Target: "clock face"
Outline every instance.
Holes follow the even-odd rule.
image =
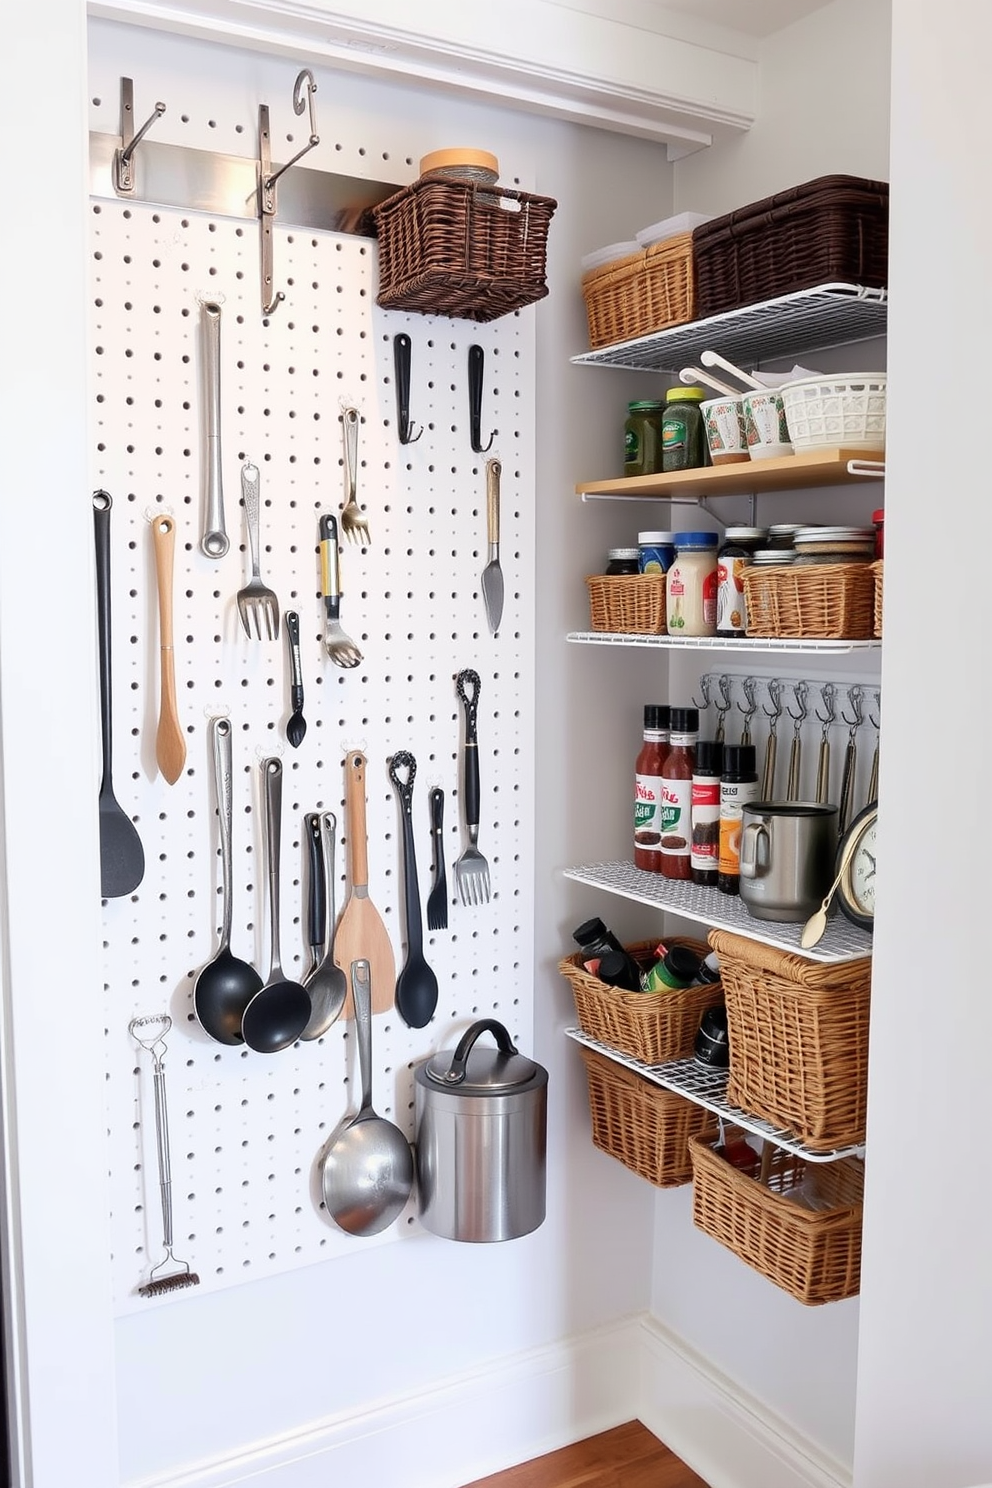
[[[838,888],[838,893],[842,910],[855,923],[870,930],[873,926],[875,905],[877,821],[877,809],[873,804],[860,814],[851,825],[845,841],[854,838],[854,847]]]

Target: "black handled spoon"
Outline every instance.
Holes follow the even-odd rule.
[[[417,766],[414,756],[407,751],[399,751],[390,760],[388,770],[390,779],[400,798],[403,830],[404,887],[407,949],[406,961],[397,979],[395,993],[396,1005],[407,1026],[420,1029],[429,1023],[436,1008],[439,992],[437,978],[423,955],[423,933],[412,817],[412,795]],[[405,780],[398,775],[401,770],[407,771]]]

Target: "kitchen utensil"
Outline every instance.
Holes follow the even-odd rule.
[[[836,875],[825,895],[820,906],[809,918],[803,928],[800,938],[800,946],[805,950],[810,949],[820,941],[826,928],[828,911],[832,900],[857,844],[857,838],[849,835],[846,839],[842,848]]]
[[[361,751],[350,751],[345,758],[345,794],[347,815],[350,892],[339,923],[335,945],[335,963],[348,973],[353,961],[366,960],[370,963],[373,1013],[388,1011],[393,1008],[396,977],[393,949],[381,915],[369,896],[369,872],[366,818],[366,757]],[[344,1018],[354,1017],[354,1000],[350,986],[343,1013]]]
[[[166,1014],[131,1018],[129,1031],[139,1046],[152,1055],[157,1157],[162,1214],[164,1256],[150,1271],[148,1281],[137,1288],[140,1296],[151,1297],[199,1284],[200,1279],[187,1261],[177,1259],[173,1250],[173,1217],[171,1187],[171,1172],[164,1060],[167,1036],[172,1026],[172,1019]],[[179,1268],[160,1276],[155,1275],[168,1266]]]
[[[433,856],[434,883],[427,900],[427,922],[430,930],[446,929],[448,925],[448,909],[446,871],[443,836],[444,790],[434,786],[429,793],[429,802]]]
[[[279,629],[279,606],[276,594],[262,582],[259,566],[259,527],[260,505],[258,468],[250,462],[244,462],[241,472],[241,484],[249,541],[252,571],[249,583],[237,593],[238,610],[246,636],[262,639],[263,629],[268,640],[278,639]]]
[[[499,553],[500,537],[500,488],[501,462],[494,458],[486,462],[487,494],[488,563],[482,574],[481,580],[482,590],[490,630],[495,635],[501,622],[504,599],[504,585]]]
[[[332,812],[306,814],[306,825],[310,865],[309,888],[309,939],[312,958],[311,967],[302,980],[311,1000],[311,1015],[301,1037],[305,1041],[311,1041],[322,1036],[339,1017],[343,1009],[348,989],[346,974],[334,961],[335,922],[335,894],[334,890],[336,818]]]
[[[471,669],[464,669],[458,673],[456,680],[457,693],[465,708],[465,728],[463,766],[463,791],[465,822],[469,837],[469,844],[455,863],[455,879],[462,905],[489,902],[491,892],[489,864],[477,847],[480,812],[480,782],[477,735],[477,707],[481,684],[478,673]]]
[[[220,559],[229,551],[229,538],[226,530],[224,513],[220,431],[221,417],[220,349],[221,305],[208,300],[201,304],[202,378],[204,409],[203,485],[204,491],[204,527],[200,544],[201,551],[207,558]]]
[[[821,900],[831,880],[836,853],[838,808],[831,804],[789,801],[785,802],[748,802],[743,805],[739,868],[739,890],[742,903],[754,918],[779,922],[804,922]]]
[[[808,715],[807,700],[807,685],[803,682],[795,684],[794,691],[799,711],[788,710],[794,724],[794,730],[789,760],[786,797],[787,801],[798,801],[800,793],[802,754],[802,729]]]
[[[760,799],[767,800],[774,799],[774,787],[777,759],[777,734],[778,720],[781,715],[780,684],[777,679],[771,679],[768,685],[769,694],[773,704],[771,711],[763,706],[763,711],[769,719],[769,733],[766,741],[761,780]]]
[[[222,870],[222,926],[219,946],[214,958],[201,968],[194,981],[192,999],[195,1016],[206,1034],[222,1044],[238,1045],[243,1043],[242,1024],[245,1009],[262,986],[262,978],[255,967],[233,955],[230,944],[232,929],[232,837],[233,803],[232,728],[229,717],[211,718],[209,727],[219,821]]]
[[[481,445],[481,412],[483,392],[485,354],[482,346],[474,344],[469,347],[468,358],[469,409],[470,417],[470,441],[473,452],[484,455],[491,448],[495,435],[491,434],[487,445]]]
[[[97,490],[93,495],[98,625],[102,753],[103,767],[98,799],[100,844],[101,894],[103,898],[121,897],[132,893],[143,880],[145,864],[142,843],[134,825],[117,801],[112,787],[112,674],[110,574],[110,517],[113,501],[105,490]]]
[[[362,1094],[360,1111],[328,1145],[320,1164],[323,1199],[329,1216],[338,1226],[354,1236],[376,1235],[395,1221],[410,1198],[414,1176],[414,1157],[408,1140],[395,1124],[377,1115],[372,1104],[372,974],[369,961],[358,957],[350,967],[355,1010]]]
[[[417,766],[414,756],[407,751],[398,751],[389,762],[388,771],[390,780],[400,799],[403,833],[404,890],[407,948],[407,956],[396,983],[395,995],[396,1005],[404,1021],[412,1028],[423,1028],[429,1023],[436,1009],[439,989],[436,976],[424,957],[421,912],[412,816],[413,789]],[[402,778],[400,772],[406,770],[406,778]]]
[[[740,390],[720,380],[707,371],[697,366],[688,366],[681,369],[679,373],[680,380],[683,384],[690,385],[702,384],[725,397],[739,397]]]
[[[260,1053],[274,1053],[283,1050],[300,1038],[310,1018],[311,1006],[309,994],[301,984],[286,977],[281,966],[280,933],[280,897],[279,890],[282,799],[282,761],[275,756],[261,761],[261,775],[265,817],[265,834],[268,876],[270,932],[270,966],[266,982],[247,1005],[242,1022],[242,1035],[248,1047]]]
[[[711,349],[704,349],[700,355],[700,360],[705,368],[719,367],[750,389],[763,389],[764,384],[736,366]]]
[[[356,408],[347,406],[342,415],[346,501],[341,512],[341,528],[351,541],[369,545],[371,540],[367,521],[357,501],[358,430],[359,414]]]
[[[359,665],[363,659],[361,651],[340,624],[340,602],[341,598],[337,518],[329,514],[323,514],[319,521],[322,596],[325,608],[325,649],[333,662],[346,670]]]
[[[186,758],[186,741],[178,716],[175,681],[173,626],[173,576],[176,523],[170,515],[155,516],[152,523],[158,595],[160,642],[160,691],[159,716],[156,740],[156,759],[160,772],[169,784],[174,784],[182,773]]]
[[[852,815],[857,764],[857,752],[856,739],[859,723],[857,722],[850,726],[847,746],[845,752],[840,798],[839,829],[841,833],[846,831],[850,823]]]
[[[301,744],[306,732],[306,721],[303,715],[304,694],[300,650],[300,639],[299,616],[296,611],[287,611],[285,616],[290,658],[291,682],[290,688],[291,714],[286,727],[286,737],[291,746],[295,748]]]
[[[418,441],[424,431],[421,426],[415,434],[410,419],[410,387],[412,343],[410,337],[405,333],[399,333],[393,337],[394,355],[394,367],[396,382],[397,416],[397,436],[400,444],[405,445]]]
[[[546,1200],[547,1069],[518,1052],[504,1025],[489,1017],[473,1024],[461,1037],[453,1053],[442,1050],[415,1070],[416,1152],[420,1216],[426,1228],[447,1239],[470,1242],[493,1242],[517,1238],[535,1230],[544,1221]],[[485,1031],[495,1035],[497,1049],[476,1045]]]
[[[830,790],[830,753],[829,730],[834,721],[836,688],[829,681],[820,687],[821,697],[825,710],[822,714],[818,708],[816,714],[822,725],[817,767],[815,798],[819,803],[828,802]]]

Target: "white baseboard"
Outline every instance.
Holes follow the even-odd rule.
[[[294,1436],[257,1443],[243,1453],[202,1463],[176,1474],[133,1480],[128,1488],[328,1488],[454,1488],[635,1418],[641,1421],[714,1488],[849,1488],[850,1477],[713,1370],[652,1319],[644,1315],[505,1359],[417,1394],[387,1400],[358,1414],[330,1417]]]

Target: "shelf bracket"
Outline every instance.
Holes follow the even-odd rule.
[[[853,477],[872,479],[884,479],[886,471],[885,460],[879,461],[852,459],[847,462],[847,473]]]
[[[314,100],[316,85],[312,72],[302,68],[295,81],[293,95],[294,113],[299,116],[308,108],[310,132],[307,143],[288,161],[276,170],[272,169],[269,107],[263,104],[259,106],[258,119],[259,148],[257,189],[261,255],[261,300],[263,316],[270,316],[285,296],[282,291],[274,291],[273,227],[277,210],[276,183],[285,173],[319,143]]]
[[[150,128],[167,110],[164,102],[156,102],[153,113],[136,133],[134,129],[134,103],[133,80],[123,76],[120,81],[120,147],[114,151],[113,176],[115,192],[121,196],[133,196],[135,192],[134,152]]]

